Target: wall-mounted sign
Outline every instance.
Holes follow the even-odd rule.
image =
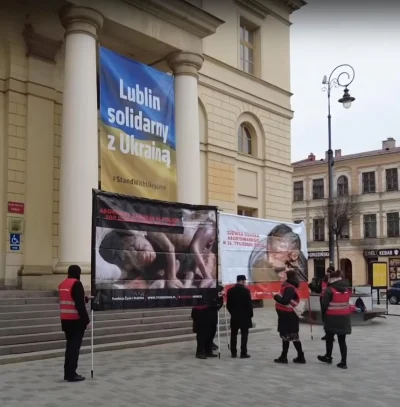
[[[400,254],[400,249],[396,248],[397,249],[377,249],[365,250],[364,249],[363,254],[365,258],[378,257],[384,257],[399,256]]]
[[[17,202],[13,202],[9,201],[8,204],[8,213],[20,214],[20,215],[24,214],[24,203]]]
[[[24,223],[24,221],[23,217],[8,217],[8,227],[9,233],[15,233],[19,234],[23,233]]]
[[[329,258],[329,251],[309,251],[308,254],[308,259],[325,258]]]

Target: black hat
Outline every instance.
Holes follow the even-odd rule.
[[[245,275],[237,275],[237,282],[247,281],[247,279]]]

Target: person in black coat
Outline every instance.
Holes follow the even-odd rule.
[[[76,371],[78,364],[79,354],[85,331],[88,327],[90,323],[90,319],[86,308],[86,304],[89,300],[89,298],[85,296],[84,288],[80,280],[81,272],[81,268],[75,264],[68,267],[68,278],[76,279],[77,280],[73,285],[71,291],[71,296],[75,304],[76,309],[80,318],[76,320],[61,320],[61,325],[66,338],[66,347],[64,369],[64,380],[74,382],[85,380],[86,378],[76,373]]]
[[[350,304],[349,304],[351,293],[349,290],[349,284],[347,280],[342,279],[341,275],[341,271],[338,270],[330,274],[330,279],[328,282],[328,286],[321,300],[321,307],[325,331],[326,333],[326,354],[317,358],[322,362],[330,364],[332,363],[332,353],[334,340],[334,336],[337,335],[341,356],[341,361],[337,366],[343,369],[347,369],[347,351],[346,336],[352,333],[350,314]],[[327,311],[334,298],[334,290],[341,294],[347,293],[348,303],[348,307],[346,307],[346,313],[339,315],[330,315]]]
[[[298,354],[296,358],[292,361],[295,363],[304,364],[306,363],[299,336],[299,318],[293,307],[299,304],[300,298],[297,289],[299,286],[299,282],[297,277],[298,273],[296,270],[288,270],[286,274],[288,279],[282,283],[281,293],[273,295],[276,302],[276,309],[278,316],[278,331],[282,340],[282,352],[280,357],[274,360],[275,363],[288,364],[288,359],[287,358],[290,342],[292,342]]]
[[[196,358],[201,359],[206,359],[210,357],[218,357],[213,351],[215,346],[213,342],[217,330],[218,318],[218,312],[221,308],[223,304],[223,287],[218,284],[216,295],[212,297],[208,304],[193,307],[192,310],[191,317],[193,321],[193,332],[196,333],[197,346],[196,353]]]
[[[241,352],[240,356],[242,359],[251,357],[250,356],[247,351],[247,346],[249,330],[252,326],[253,308],[250,291],[245,285],[246,283],[246,276],[242,275],[237,275],[237,284],[227,291],[227,309],[231,316],[231,320],[230,324],[231,330],[230,347],[232,358],[237,358],[237,339],[238,331],[241,330]]]

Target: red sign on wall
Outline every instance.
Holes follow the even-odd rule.
[[[8,213],[21,214],[21,215],[24,214],[24,203],[16,202],[8,202]]]

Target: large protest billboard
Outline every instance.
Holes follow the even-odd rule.
[[[215,296],[218,277],[217,208],[209,206],[196,206],[185,204],[158,201],[93,190],[92,268],[92,290],[94,310],[145,308],[150,307],[170,307],[189,306],[206,304]]]
[[[153,199],[168,201],[176,201],[176,153],[174,91],[174,77],[111,51],[105,48],[100,48],[100,116],[103,128],[100,138],[101,160],[101,189],[112,192]]]
[[[287,269],[293,268],[297,270],[300,283],[300,294],[302,298],[309,298],[307,260],[307,246],[306,229],[304,223],[295,224],[221,213],[219,217],[219,228],[221,271],[222,284],[227,285],[235,284],[237,275],[245,275],[248,281],[248,286],[252,294],[252,299],[271,299],[273,292],[278,292],[285,278]]]

